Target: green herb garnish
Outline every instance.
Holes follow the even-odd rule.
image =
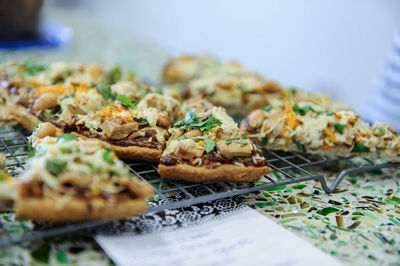
[[[95,82],[92,82],[88,85],[92,88],[96,88],[97,86]]]
[[[158,94],[163,95],[163,90],[158,88],[153,91]]]
[[[228,139],[224,142],[229,145],[230,144],[235,140],[239,140],[239,138],[230,138],[232,139]]]
[[[43,115],[46,120],[50,120],[50,119],[54,118],[55,115],[50,112],[46,111],[42,113],[44,114]]]
[[[188,125],[192,123],[197,122],[197,117],[194,111],[190,111],[190,110],[186,112],[184,119],[181,120],[176,123],[175,123],[174,127],[179,127],[184,128],[188,126]]]
[[[241,137],[243,139],[248,139],[248,137],[244,134],[242,134]]]
[[[385,135],[385,129],[383,127],[379,127],[374,129],[379,131],[378,132],[375,136],[381,137]]]
[[[116,95],[114,94],[113,93],[111,87],[107,85],[103,85],[105,86],[97,87],[97,90],[102,96],[105,100],[111,99],[114,100],[116,99]]]
[[[333,126],[333,128],[339,132],[341,134],[343,134],[343,131],[346,126],[346,124],[334,123]]]
[[[335,113],[331,111],[327,111],[326,114],[326,115],[330,116],[335,114]]]
[[[119,67],[117,66],[110,70],[110,71],[106,76],[107,79],[110,84],[112,84],[118,82],[121,78],[121,71]]]
[[[269,106],[263,107],[262,106],[261,110],[268,112],[271,110],[272,110],[272,106],[268,105]]]
[[[67,164],[68,163],[64,161],[57,158],[55,158],[47,160],[46,164],[46,168],[49,172],[55,176],[59,175],[63,170],[66,166]]]
[[[123,95],[120,95],[119,98],[119,100],[123,106],[124,106],[131,109],[135,109],[138,102],[136,101],[130,101],[132,100],[128,97]]]
[[[115,153],[111,150],[107,150],[103,153],[103,157],[104,161],[105,161],[110,164],[113,165],[115,164],[115,162],[112,156]]]
[[[196,114],[192,111],[188,111],[185,116],[184,120],[179,121],[173,126],[178,127],[182,129],[188,130],[190,128],[197,128],[202,132],[210,130],[216,126],[218,126],[222,125],[222,122],[212,116],[209,117],[205,120],[199,123]]]
[[[32,145],[32,140],[29,140],[28,145],[28,155],[29,157],[33,157],[35,155],[35,151],[36,151],[34,147]]]
[[[355,142],[353,148],[351,152],[369,152],[370,150],[370,148],[366,146],[359,142]]]
[[[24,61],[26,62],[19,67],[24,67],[24,73],[21,75],[26,76],[34,76],[43,71],[47,69],[47,67],[43,65],[36,64],[33,60],[26,60],[28,61]]]
[[[307,105],[303,106],[304,107],[299,107],[297,103],[295,103],[292,108],[295,113],[299,115],[303,115],[302,116],[306,114],[310,111],[316,112],[311,106]]]
[[[204,137],[204,146],[206,153],[208,153],[214,150],[216,144],[215,141],[210,139],[206,137],[205,139]]]
[[[139,126],[144,126],[149,125],[149,123],[147,119],[143,117],[135,117],[134,120],[139,123]]]
[[[68,133],[60,135],[57,139],[57,144],[61,144],[72,140],[77,140],[77,137],[72,134],[69,134]]]
[[[3,103],[6,103],[6,99],[7,98],[3,97],[2,98]]]
[[[297,148],[299,153],[302,154],[306,153],[306,149],[304,145],[296,141],[297,142],[294,142]]]
[[[179,137],[178,136],[178,141],[180,141],[188,138],[184,135],[183,135]]]
[[[261,141],[261,145],[264,146],[268,143],[268,136],[263,136],[265,137],[262,137]]]
[[[246,145],[249,143],[247,141],[237,140],[236,140],[233,142],[240,144]]]

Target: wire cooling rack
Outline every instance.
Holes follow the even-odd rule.
[[[272,171],[259,181],[252,183],[213,182],[201,184],[163,179],[157,174],[157,165],[145,162],[125,162],[126,166],[137,176],[153,185],[156,195],[149,202],[150,207],[148,212],[156,212],[166,209],[172,209],[239,195],[274,187],[311,180],[318,180],[326,193],[332,193],[347,175],[385,168],[400,166],[398,163],[378,162],[372,160],[356,158],[329,158],[325,156],[272,151],[263,151],[267,159]],[[50,224],[37,224],[34,228],[15,234],[10,234],[6,224],[0,223],[0,247],[13,244],[21,243],[91,228],[108,223],[110,221],[97,221],[72,224],[54,226]],[[6,165],[9,175],[16,176],[23,172],[28,155],[27,146],[28,142],[26,137],[28,133],[19,127],[5,129],[0,129],[0,152],[6,156]],[[326,168],[339,173],[334,181],[328,184],[327,179],[315,171]]]

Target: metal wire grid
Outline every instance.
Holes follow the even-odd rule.
[[[317,155],[303,155],[296,153],[269,151],[264,152],[272,171],[259,181],[251,183],[210,182],[201,184],[162,179],[157,172],[157,165],[145,162],[125,162],[126,166],[137,176],[153,185],[156,195],[149,203],[150,207],[148,212],[156,212],[166,209],[172,209],[239,195],[272,187],[312,180],[319,180],[323,189],[328,193],[333,192],[346,175],[384,168],[399,166],[395,163],[379,163],[366,159],[353,159],[333,158]],[[34,230],[27,230],[21,233],[12,235],[6,230],[7,224],[0,224],[0,246],[21,243],[91,228],[108,223],[110,221],[96,221],[58,226],[38,224]],[[0,152],[6,156],[6,166],[10,175],[17,176],[22,172],[28,156],[27,147],[28,142],[26,138],[28,133],[19,127],[10,129],[0,129]],[[341,172],[330,186],[324,176],[313,172],[316,168],[320,169],[326,167]]]

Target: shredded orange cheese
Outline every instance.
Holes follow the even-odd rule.
[[[59,85],[56,85],[48,87],[41,87],[43,86],[38,87],[35,89],[37,96],[39,96],[45,93],[50,93],[62,94],[68,89],[69,89],[68,87],[64,87],[58,84]]]
[[[296,115],[293,111],[292,106],[292,104],[288,103],[286,103],[285,106],[286,123],[291,129],[295,129],[299,124],[299,123],[298,119]]]
[[[336,136],[334,132],[331,128],[327,128],[326,130],[325,128],[325,133],[328,137],[330,141],[334,143],[335,141],[336,143]]]
[[[322,148],[325,152],[326,151],[330,150],[331,148],[329,145],[325,144],[322,146]]]

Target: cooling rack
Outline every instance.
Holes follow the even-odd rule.
[[[272,171],[259,181],[252,183],[213,182],[200,184],[162,179],[157,172],[157,165],[146,162],[124,162],[130,171],[139,177],[153,185],[156,194],[149,202],[149,212],[156,212],[166,209],[172,209],[239,195],[273,187],[312,180],[318,180],[326,193],[332,193],[347,175],[385,168],[400,166],[398,163],[380,162],[367,159],[330,157],[318,155],[306,155],[290,152],[269,151],[263,150],[264,154]],[[97,221],[73,224],[57,225],[37,223],[33,229],[28,229],[18,233],[10,234],[5,223],[0,223],[0,247],[14,244],[18,244],[48,237],[70,233],[85,229],[90,229],[111,222],[109,221]],[[27,138],[28,132],[19,127],[0,129],[0,152],[6,156],[6,165],[9,175],[16,176],[23,172],[28,156],[27,147],[28,143]],[[330,169],[339,173],[334,180],[329,183],[325,176],[319,174],[321,169]]]

